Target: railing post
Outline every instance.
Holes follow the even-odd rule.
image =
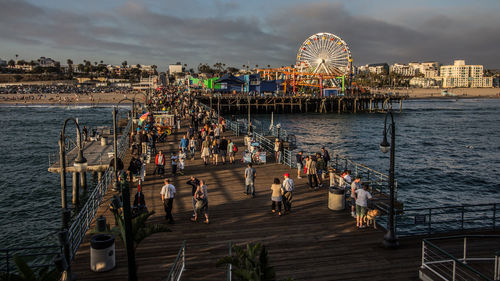
[[[185,259],[186,253],[185,254],[186,246],[186,241],[184,241],[183,244],[183,253],[182,257],[183,267],[183,271],[186,271],[185,263]]]
[[[422,251],[421,266],[422,270],[424,268],[425,260],[425,240],[422,240]]]
[[[494,275],[494,279],[495,281],[500,280],[500,251],[499,251],[495,253],[495,258]]]
[[[452,281],[455,281],[456,280],[455,275],[456,277],[456,262],[457,261],[453,260],[453,264],[452,275]]]
[[[228,267],[227,277],[227,281],[232,281],[232,264],[230,263]],[[232,243],[233,242],[229,241],[229,255],[231,258],[232,254]]]
[[[467,236],[465,236],[464,239],[463,254],[463,263],[466,264],[467,262],[466,263],[467,253]]]

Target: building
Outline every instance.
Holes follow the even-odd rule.
[[[359,72],[368,72],[378,74],[388,74],[389,70],[389,67],[387,63],[379,63],[375,64],[368,64],[364,66],[361,66],[358,68]]]
[[[41,57],[36,61],[38,61],[38,65],[42,67],[55,67],[55,66],[60,63],[50,58],[42,57]]]
[[[412,77],[414,78],[410,79],[409,84],[410,86],[420,88],[437,88],[441,86],[441,79],[428,78],[422,77]]]
[[[389,69],[391,73],[399,74],[399,75],[407,77],[415,76],[416,72],[416,69],[408,65],[395,63],[396,64],[391,65]]]
[[[493,81],[492,77],[484,77],[483,74],[484,73],[482,65],[466,65],[464,60],[455,60],[453,65],[447,65],[441,66],[440,71],[440,76],[442,80],[442,85],[444,88],[467,87],[493,87]]]
[[[169,65],[169,74],[182,73],[183,71],[183,66],[179,64],[175,64],[177,65]]]
[[[6,67],[7,65],[7,61],[5,60],[0,59],[0,67]]]

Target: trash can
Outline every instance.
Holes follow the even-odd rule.
[[[97,234],[91,237],[90,266],[92,271],[97,272],[102,272],[112,270],[115,266],[115,239],[113,235],[107,234]]]
[[[330,187],[329,189],[329,193],[328,208],[335,211],[344,210],[345,208],[345,194],[344,190],[336,187]]]

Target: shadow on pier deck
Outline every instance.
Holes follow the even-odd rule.
[[[225,280],[225,268],[216,268],[215,264],[218,259],[228,254],[228,242],[243,244],[250,242],[262,242],[268,247],[271,265],[275,267],[278,280],[290,277],[300,280],[417,280],[421,254],[421,239],[413,238],[402,240],[400,249],[389,250],[382,248],[383,230],[356,229],[354,220],[347,211],[333,212],[327,208],[327,190],[307,191],[306,179],[296,179],[296,171],[286,166],[272,163],[255,166],[257,171],[256,187],[257,197],[253,199],[243,194],[243,173],[245,166],[240,163],[231,165],[205,166],[198,157],[195,161],[188,160],[184,176],[177,176],[173,182],[177,189],[173,210],[176,224],[171,226],[172,232],[153,235],[142,242],[136,252],[139,280],[165,280],[183,240],[186,240],[186,269],[181,280]],[[127,264],[125,251],[122,243],[118,241],[116,245],[117,268],[109,272],[95,273],[90,271],[90,234],[83,241],[71,266],[78,280],[127,280]],[[274,177],[281,177],[286,171],[292,175],[296,185],[292,214],[280,217],[270,212],[270,187]],[[210,225],[190,221],[192,213],[191,188],[186,182],[191,174],[208,182]],[[164,223],[164,212],[160,197],[162,178],[151,175],[155,164],[149,164],[147,180],[142,186],[149,210],[157,211],[152,222]],[[168,142],[160,145],[161,150],[170,152],[177,148],[181,135],[173,135]],[[108,223],[114,223],[111,212],[107,210],[112,191],[108,193],[98,213],[107,217]],[[232,137],[242,149],[242,137]],[[169,164],[166,170],[169,176]]]

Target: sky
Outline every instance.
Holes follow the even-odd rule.
[[[165,70],[169,64],[180,62],[195,70],[199,63],[213,64],[219,62],[239,68],[244,64],[276,67],[294,64],[298,49],[304,40],[315,33],[326,32],[335,34],[343,39],[350,48],[355,65],[384,62],[391,63],[407,63],[413,61],[438,61],[444,64],[452,64],[454,59],[465,59],[468,64],[482,64],[487,68],[500,68],[500,1],[494,0],[463,1],[459,0],[420,1],[366,0],[336,1],[260,0],[243,1],[229,0],[83,0],[0,0],[0,58],[6,60],[15,59],[15,54],[19,54],[19,59],[34,60],[41,56],[50,57],[64,64],[69,57],[76,63],[87,60],[119,65],[125,60],[130,64],[156,64],[160,70]]]

